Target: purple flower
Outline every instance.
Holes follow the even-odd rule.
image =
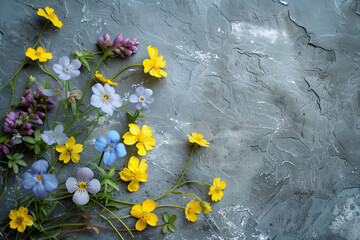
[[[46,174],[47,170],[48,170],[49,166],[48,162],[45,160],[37,160],[32,166],[32,170],[31,172],[27,172],[23,175],[23,179],[22,184],[25,189],[32,189],[33,194],[40,199],[42,199],[46,198],[49,193],[57,188],[58,184],[58,182],[54,175],[55,174]]]
[[[11,148],[13,147],[13,144],[11,143],[8,143],[4,144],[0,144],[0,156],[3,154],[7,154],[9,153]]]
[[[99,180],[95,179],[91,179],[95,176],[91,169],[87,168],[88,167],[83,167],[78,170],[77,174],[76,179],[72,177],[69,177],[66,182],[66,187],[69,193],[75,193],[72,198],[74,203],[78,205],[84,205],[88,203],[89,201],[89,196],[88,192],[92,194],[95,194],[99,192],[101,187]]]
[[[105,34],[104,35],[104,36],[98,38],[97,43],[102,47],[107,48],[111,46],[112,44],[111,40],[110,42],[110,37],[107,33]]]
[[[63,86],[57,81],[53,81],[50,89],[45,89],[41,92],[46,96],[48,96],[48,100],[49,100],[55,103],[59,102],[61,98],[64,99],[65,97],[65,92]]]
[[[22,138],[21,140],[22,136],[20,135],[16,135],[11,138],[11,143],[16,145],[17,144],[23,143],[22,142]]]
[[[119,133],[115,130],[111,130],[108,134],[109,141],[108,139],[107,141],[106,138],[102,136],[97,138],[95,144],[96,151],[97,150],[101,152],[105,151],[103,158],[106,165],[111,165],[115,162],[116,158],[116,156],[121,157],[125,156],[127,154],[125,146],[123,143],[119,143],[120,137]]]
[[[92,88],[93,93],[94,93],[91,97],[90,105],[91,103],[91,105],[97,108],[101,108],[101,110],[111,116],[113,115],[113,111],[117,108],[123,105],[120,97],[121,96],[115,93],[115,89],[108,84],[103,85],[99,83],[96,83]]]
[[[110,48],[114,50],[109,54],[115,55],[119,55],[123,58],[127,57],[125,56],[130,56],[138,51],[138,50],[135,46],[139,44],[136,37],[131,40],[129,40],[129,38],[122,39],[122,34],[118,34],[115,39],[114,42]]]
[[[79,76],[80,74],[79,68],[81,67],[81,63],[80,60],[76,59],[75,59],[70,62],[70,59],[66,56],[62,56],[59,61],[59,64],[54,64],[53,66],[53,70],[58,74],[59,74],[58,78],[62,80],[68,80],[71,78],[73,78]]]
[[[62,125],[57,125],[54,130],[46,131],[44,131],[44,134],[41,134],[41,137],[44,142],[49,145],[51,145],[55,143],[55,142],[60,145],[64,145],[67,141],[67,137],[65,133],[63,133],[64,128],[63,127]]]
[[[130,97],[129,101],[135,104],[135,108],[139,110],[142,108],[147,110],[154,101],[154,98],[152,97],[153,91],[150,89],[145,88],[141,86],[135,90],[135,94],[132,94]]]
[[[17,111],[19,112],[9,112],[6,117],[5,119],[4,128],[4,132],[14,134],[19,133],[24,136],[28,136],[32,135],[34,131],[31,127],[32,127],[31,123],[29,121],[31,120],[28,115],[29,114],[22,111]]]

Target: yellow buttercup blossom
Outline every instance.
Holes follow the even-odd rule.
[[[103,75],[98,73],[98,71],[96,71],[95,75],[97,79],[101,82],[106,83],[110,85],[118,85],[118,83],[114,82],[113,82],[110,80],[106,79]]]
[[[136,147],[138,148],[138,154],[142,156],[146,156],[146,151],[148,151],[152,150],[154,145],[155,145],[155,141],[152,137],[153,132],[152,131],[147,125],[144,125],[141,130],[141,132],[139,126],[135,124],[129,124],[129,131],[125,133],[123,137],[124,139],[124,144],[128,145],[132,145],[136,143]]]
[[[139,220],[137,221],[135,226],[136,230],[141,231],[145,229],[148,223],[151,226],[156,226],[157,221],[158,223],[158,218],[156,214],[152,213],[151,212],[156,209],[156,204],[153,200],[147,199],[141,204],[137,204],[133,206],[131,211],[130,214],[134,217],[139,218]]]
[[[166,65],[166,61],[163,60],[163,56],[157,56],[158,52],[158,49],[156,48],[151,47],[151,45],[147,47],[149,54],[149,55],[151,59],[146,59],[143,61],[144,71],[145,73],[149,72],[151,76],[154,76],[159,78],[163,76],[166,77],[167,75],[167,73],[160,68],[164,68]]]
[[[60,20],[59,22],[57,15],[54,13],[54,9],[47,7],[45,7],[45,11],[41,8],[39,8],[37,14],[40,16],[45,17],[45,18],[50,20],[53,24],[55,26],[59,28],[60,28],[64,25],[63,24]]]
[[[200,201],[200,205],[202,209],[205,213],[206,214],[212,211],[210,204],[210,203],[204,201]]]
[[[26,227],[26,226],[30,226],[33,225],[34,218],[30,215],[28,215],[28,209],[22,206],[18,209],[20,210],[11,210],[9,216],[10,220],[11,218],[10,224],[10,228],[15,229],[16,229],[21,233],[25,231]]]
[[[222,199],[223,195],[222,189],[224,189],[226,188],[226,184],[225,181],[221,181],[220,183],[220,178],[215,178],[213,182],[213,186],[210,187],[210,191],[207,194],[212,196],[212,201],[216,201],[215,202]]]
[[[71,160],[70,159],[75,163],[78,163],[80,159],[80,157],[79,153],[83,151],[83,145],[81,144],[75,144],[75,138],[73,137],[69,137],[71,138],[67,138],[67,143],[66,141],[65,145],[57,145],[56,147],[56,151],[60,153],[59,160],[65,162],[63,163],[67,163]]]
[[[32,48],[28,48],[26,51],[26,56],[32,59],[33,60],[37,60],[38,58],[40,62],[45,62],[49,59],[52,59],[52,54],[47,52],[43,47],[38,47],[36,50]]]
[[[131,192],[138,191],[139,187],[139,182],[145,182],[148,180],[148,176],[146,172],[145,171],[147,170],[148,166],[145,159],[142,159],[140,163],[138,158],[134,156],[133,155],[130,159],[128,164],[128,168],[124,168],[121,172],[119,172],[120,176],[123,181],[130,181],[129,185],[128,186],[128,190]]]
[[[202,210],[201,206],[199,201],[195,202],[194,200],[191,200],[187,205],[185,209],[185,213],[186,217],[189,221],[194,222],[197,220],[197,215],[195,214],[199,214]]]
[[[189,138],[189,142],[191,143],[195,143],[201,146],[205,147],[209,147],[209,143],[204,139],[203,140],[203,136],[202,134],[198,134],[194,132],[193,131],[192,136],[188,135],[186,136]]]

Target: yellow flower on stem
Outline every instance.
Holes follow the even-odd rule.
[[[191,200],[187,205],[185,209],[185,213],[186,217],[189,221],[194,222],[197,220],[197,215],[195,214],[199,214],[202,210],[201,206],[199,201],[195,202],[194,200]]]
[[[155,145],[155,141],[152,137],[153,132],[152,131],[147,125],[144,125],[141,130],[141,132],[139,126],[135,124],[129,124],[129,131],[124,134],[123,136],[124,140],[124,144],[128,145],[132,145],[136,143],[136,147],[138,148],[138,154],[142,156],[146,156],[146,151],[148,151],[152,150],[154,145]]]
[[[83,145],[81,144],[75,144],[75,138],[73,137],[69,137],[71,138],[67,138],[67,143],[66,141],[65,145],[57,145],[56,147],[56,151],[60,153],[59,159],[60,161],[64,161],[64,163],[68,163],[70,160],[71,159],[74,163],[78,163],[80,159],[79,153],[83,151]]]
[[[17,228],[18,231],[22,233],[26,228],[26,226],[30,226],[33,225],[34,218],[30,215],[28,215],[28,209],[22,206],[18,209],[20,210],[12,210],[10,211],[9,218],[11,219],[10,224],[10,228],[15,229]]]
[[[149,55],[151,59],[146,59],[143,61],[144,71],[145,73],[149,72],[151,76],[154,76],[159,78],[163,76],[166,77],[167,75],[167,73],[161,69],[159,68],[164,68],[166,65],[166,61],[163,60],[163,56],[157,56],[158,52],[158,49],[156,48],[151,47],[151,45],[147,47],[149,54]]]
[[[209,143],[204,139],[203,140],[203,136],[202,134],[198,134],[194,132],[193,131],[192,136],[188,135],[186,136],[189,138],[189,142],[191,143],[195,143],[201,146],[205,147],[209,147]]]
[[[132,156],[129,161],[128,166],[128,168],[124,168],[121,172],[119,172],[120,176],[123,181],[130,181],[129,185],[128,186],[128,190],[131,192],[138,191],[139,187],[139,182],[146,182],[148,179],[148,175],[145,171],[147,170],[148,166],[145,159],[142,159],[139,165],[139,158]]]
[[[36,50],[32,48],[28,48],[26,51],[26,56],[32,59],[33,60],[37,60],[38,58],[40,62],[45,62],[49,59],[52,59],[52,54],[47,52],[43,47],[38,47]]]
[[[114,82],[113,82],[110,80],[106,79],[103,75],[98,73],[98,71],[96,71],[95,75],[97,79],[101,82],[106,83],[110,85],[118,85],[118,83]]]
[[[141,204],[137,204],[133,206],[131,211],[130,214],[134,217],[139,218],[139,220],[137,221],[135,226],[136,230],[141,231],[145,229],[148,223],[151,226],[156,226],[157,221],[158,223],[158,218],[156,214],[152,213],[151,212],[156,209],[156,204],[153,200],[147,199]]]
[[[210,204],[210,203],[204,201],[200,201],[200,205],[202,209],[205,213],[206,214],[212,211]]]
[[[60,20],[59,22],[57,15],[54,13],[54,9],[47,7],[45,7],[45,11],[41,8],[39,8],[37,14],[40,16],[45,17],[45,18],[50,20],[53,24],[55,26],[59,28],[60,28],[64,25],[63,24]]]
[[[213,186],[210,187],[210,192],[209,190],[208,195],[212,195],[212,201],[216,201],[215,202],[222,199],[223,195],[222,189],[224,189],[226,188],[226,184],[225,181],[221,181],[220,183],[220,178],[215,178],[213,182]]]

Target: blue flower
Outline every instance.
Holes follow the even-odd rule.
[[[18,144],[22,143],[22,138],[21,140],[22,136],[18,134],[16,135],[11,138],[11,143],[14,144]]]
[[[25,189],[32,189],[33,194],[40,199],[43,199],[47,197],[49,193],[57,188],[58,184],[58,182],[54,175],[55,174],[46,174],[47,170],[48,170],[49,166],[48,162],[45,160],[37,160],[32,166],[32,170],[31,172],[27,172],[23,175],[23,179],[22,184]]]
[[[55,143],[55,142],[59,144],[60,145],[64,145],[67,141],[67,137],[65,133],[63,133],[64,128],[63,127],[62,125],[57,125],[54,131],[52,130],[48,131],[44,131],[44,134],[41,134],[41,137],[44,142],[49,145],[51,145]]]
[[[101,152],[105,151],[104,156],[103,154],[104,163],[107,165],[111,165],[115,162],[117,155],[118,157],[122,157],[127,154],[124,143],[118,143],[120,139],[120,136],[118,132],[114,130],[111,130],[108,134],[109,141],[105,139],[107,138],[101,136],[97,138],[95,142],[95,149]]]

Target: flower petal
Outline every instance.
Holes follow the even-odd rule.
[[[85,167],[81,168],[80,168],[77,173],[77,177],[76,177],[79,182],[85,182],[87,184],[94,176],[94,175],[93,171],[89,168]]]
[[[32,166],[32,169],[35,173],[40,174],[40,173],[44,173],[48,170],[49,166],[48,162],[45,160],[40,160],[36,161]]]
[[[99,83],[95,84],[93,87],[92,85],[92,89],[93,93],[97,95],[102,97],[103,96],[105,95],[105,91],[103,85]]]
[[[106,113],[110,116],[114,115],[113,114],[113,112],[114,108],[110,102],[103,102],[102,107],[101,105],[101,110]]]
[[[67,138],[67,142],[65,144],[67,148],[68,148],[72,147],[75,143],[75,139],[72,135],[70,138]]]
[[[71,70],[69,73],[70,77],[74,78],[79,76],[81,72],[78,70]]]
[[[50,192],[54,190],[58,187],[58,182],[54,174],[45,174],[41,176],[43,177],[43,180],[42,180],[45,190],[48,192]]]
[[[131,134],[130,132],[126,132],[123,136],[124,139],[124,143],[127,145],[132,145],[136,143],[139,139],[140,138],[136,135]]]
[[[146,151],[144,146],[145,145],[139,142],[136,144],[137,149],[138,147],[138,152],[137,152],[140,156],[144,156],[146,155]]]
[[[133,94],[129,97],[129,101],[133,103],[138,103],[139,101],[139,96],[138,96],[134,94]]]
[[[91,105],[97,108],[100,108],[102,106],[103,102],[103,97],[101,97],[95,94],[94,93],[91,97],[90,102]]]
[[[147,164],[145,159],[142,159],[138,168],[138,171],[143,172],[143,173],[147,170],[148,166],[148,164]]]
[[[138,191],[139,187],[139,182],[135,181],[131,181],[128,186],[128,190],[131,192],[135,192]]]
[[[53,70],[58,74],[59,74],[63,73],[64,69],[64,67],[62,65],[58,64],[54,64],[53,66]]]
[[[71,177],[69,177],[66,181],[66,187],[69,193],[72,193],[76,191],[77,189],[78,191],[78,182],[75,178]]]
[[[80,155],[78,153],[74,152],[71,153],[71,158],[74,163],[78,163],[80,159]]]
[[[54,90],[52,89],[43,89],[42,91],[43,95],[50,97],[51,96],[55,96],[56,94]]]
[[[60,80],[64,80],[65,81],[70,79],[71,77],[69,73],[63,72],[61,73],[60,73],[58,77]]]
[[[32,189],[34,195],[40,199],[45,199],[47,197],[48,193],[45,188],[41,180],[39,183],[38,181],[36,185],[35,183],[35,185]]]
[[[101,184],[100,184],[99,180],[95,179],[92,179],[87,185],[87,189],[89,193],[94,194],[98,193],[99,192],[101,188]]]
[[[64,127],[60,124],[56,126],[54,130],[54,133],[57,134],[62,134],[63,133]]]
[[[71,60],[70,67],[72,70],[77,70],[81,67],[81,63],[80,60],[76,59],[75,58],[72,62]]]
[[[118,157],[123,157],[127,155],[127,152],[124,144],[122,143],[118,143],[115,148],[115,152]]]
[[[138,170],[139,163],[139,159],[137,157],[133,156],[132,156],[129,161],[128,164],[128,166],[129,170],[133,172],[133,173]]]
[[[108,142],[105,137],[101,136],[101,137],[96,138],[95,144],[95,148],[96,150],[101,152],[105,150],[107,148],[108,144]]]
[[[157,221],[158,223],[158,218],[156,214],[152,213],[149,214],[150,218],[147,220],[147,224],[149,224],[151,226],[156,226]]]
[[[219,189],[225,189],[226,188],[226,184],[225,181],[221,181],[218,186],[221,188]]]
[[[128,127],[129,125],[129,130],[131,134],[135,135],[139,135],[140,131],[140,129],[138,125],[134,124],[129,124]]]
[[[65,164],[69,162],[70,160],[71,155],[70,155],[68,151],[66,149],[66,152],[60,154],[59,159],[59,160],[64,162]]]
[[[150,89],[145,89],[143,95],[145,98],[149,98],[153,93],[154,92]]]
[[[137,218],[141,218],[142,216],[143,211],[142,208],[141,204],[135,204],[132,208],[130,213],[131,215],[132,216]]]
[[[124,168],[123,170],[119,172],[120,176],[120,178],[124,181],[130,181],[132,180],[134,176],[132,172],[127,168]]]
[[[111,142],[111,143],[115,144],[116,143],[120,140],[120,136],[118,132],[115,130],[111,130],[110,132],[109,130],[108,137]]]
[[[73,198],[72,199],[75,204],[80,205],[84,205],[88,203],[89,201],[89,195],[87,191],[85,190],[77,190],[73,196]]]
[[[35,177],[31,174],[29,172],[25,172],[23,176],[22,183],[23,187],[26,189],[31,189],[35,186],[36,182]]]
[[[83,145],[81,144],[75,144],[72,148],[72,152],[75,153],[73,152],[78,153],[79,153],[83,151]]]
[[[141,231],[145,229],[147,224],[146,221],[142,220],[144,219],[139,219],[136,223],[135,228],[137,229],[135,230]]]
[[[136,95],[139,96],[144,96],[144,94],[145,88],[143,86],[139,86],[135,91]]]
[[[111,95],[115,94],[115,89],[108,84],[105,84],[104,87],[105,92],[109,95]]]
[[[110,149],[104,153],[103,159],[105,164],[108,165],[108,166],[113,164],[114,163],[116,159],[116,155],[114,150],[112,149]]]
[[[155,210],[156,206],[156,204],[153,200],[147,199],[143,202],[142,207],[143,212],[153,212],[151,211]]]
[[[122,103],[120,95],[116,94],[112,94],[111,97],[111,103],[114,108],[117,108],[122,106]]]
[[[59,64],[63,66],[64,68],[68,68],[70,64],[70,60],[69,57],[65,56],[62,56],[59,60]]]
[[[15,219],[20,216],[19,212],[16,210],[11,210],[9,216],[10,219]]]

